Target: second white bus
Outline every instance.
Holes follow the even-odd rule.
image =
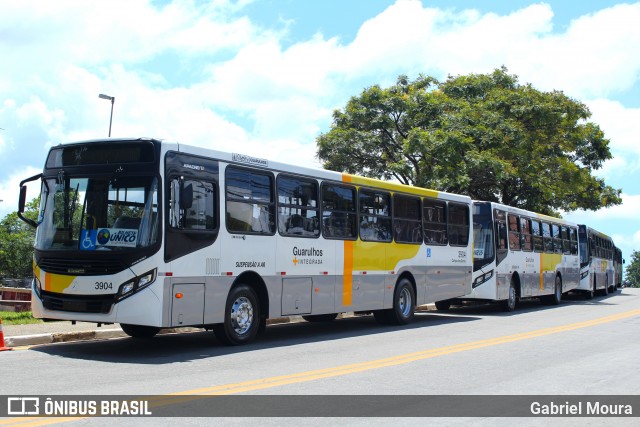
[[[581,272],[580,279],[580,284],[577,290],[584,292],[588,300],[594,297],[594,295],[599,294],[605,295],[616,290],[616,274],[614,266],[614,256],[616,256],[616,249],[614,244],[612,238],[596,230],[585,225],[579,225],[580,259]]]
[[[520,299],[538,297],[549,304],[559,304],[563,294],[578,287],[580,279],[580,267],[578,251],[578,225],[560,219],[492,202],[475,201],[473,214],[474,228],[474,273],[471,293],[451,301],[436,302],[437,309],[448,309],[451,303],[459,303],[465,301],[477,301],[502,302],[506,311],[513,311]]]

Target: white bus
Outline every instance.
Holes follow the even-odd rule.
[[[161,328],[192,326],[213,329],[221,341],[230,344],[245,344],[263,330],[268,318],[299,315],[310,321],[332,321],[340,312],[372,312],[379,322],[402,324],[412,321],[415,306],[469,294],[472,279],[471,200],[466,197],[334,172],[287,165],[256,157],[146,139],[107,139],[60,145],[50,149],[43,172],[21,182],[19,216],[37,228],[34,258],[33,309],[34,317],[102,323],[118,323],[132,337],[153,337]],[[40,207],[37,222],[24,217],[26,182],[41,180]]]
[[[588,300],[598,293],[605,295],[616,290],[616,274],[614,266],[614,260],[616,256],[616,249],[614,244],[612,238],[585,225],[579,225],[580,254],[581,276],[580,285],[577,290],[584,292]]]
[[[551,304],[559,304],[563,294],[577,288],[579,284],[580,270],[578,247],[577,225],[559,219],[493,202],[475,201],[473,205],[474,251],[472,291],[463,297],[450,301],[436,302],[436,308],[443,310],[448,309],[451,303],[474,301],[501,302],[506,311],[513,311],[520,299],[538,297]]]

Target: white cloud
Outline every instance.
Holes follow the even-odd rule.
[[[8,214],[17,211],[18,205],[19,184],[23,180],[27,178],[38,174],[42,172],[42,168],[27,167],[29,168],[14,170],[10,176],[6,178],[5,182],[0,183],[0,207],[0,218],[2,218]],[[28,188],[27,193],[27,202],[38,196],[40,191],[39,181],[35,181],[27,184]]]
[[[640,195],[633,195],[621,193],[622,203],[619,205],[601,209],[597,211],[590,211],[578,210],[565,215],[568,220],[579,223],[588,223],[594,220],[605,220],[610,221],[612,220],[637,221],[639,217],[638,213],[640,212]]]
[[[359,26],[355,39],[348,44],[329,34],[285,44],[286,30],[259,27],[241,12],[247,1],[173,2],[163,6],[149,0],[135,0],[128,3],[59,1],[53,2],[0,0],[0,55],[5,59],[0,77],[0,92],[5,97],[0,111],[0,152],[22,167],[41,165],[48,145],[107,135],[110,104],[97,98],[98,92],[115,96],[113,136],[153,136],[216,149],[241,151],[296,164],[316,165],[314,137],[329,127],[332,109],[341,107],[368,84],[391,85],[400,73],[413,78],[420,72],[443,78],[448,74],[483,73],[504,64],[523,81],[545,90],[560,89],[579,99],[585,99],[593,112],[593,120],[601,125],[617,158],[605,164],[602,175],[620,177],[640,169],[640,146],[635,142],[640,132],[640,111],[606,98],[636,85],[640,71],[640,3],[618,5],[573,20],[566,30],[553,31],[553,9],[548,4],[533,4],[505,15],[468,10],[456,11],[427,7],[417,0],[400,0]],[[623,206],[595,214],[629,219],[638,202],[635,195],[625,195]],[[181,81],[178,70],[189,70],[189,81]]]

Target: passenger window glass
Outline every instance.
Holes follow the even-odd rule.
[[[454,203],[449,203],[448,222],[448,232],[449,244],[453,246],[467,246],[469,239],[469,210],[468,206]]]
[[[519,223],[519,217],[514,215],[508,215],[509,233],[509,246],[511,250],[520,250],[520,242]]]
[[[264,172],[228,167],[226,177],[226,217],[227,229],[233,233],[263,234],[270,235],[275,234],[275,204],[273,198],[273,177],[269,174]]]
[[[318,196],[318,185],[315,181],[281,175],[279,175],[277,180],[278,194],[278,228],[281,235],[301,237],[318,237],[320,233]]]
[[[544,252],[551,253],[553,253],[553,242],[551,236],[551,228],[549,223],[542,223],[542,231],[544,247]]]
[[[446,203],[439,201],[425,198],[423,201],[423,226],[425,243],[432,245],[447,245],[448,241],[446,215]]]
[[[396,242],[407,243],[422,243],[421,209],[420,198],[394,195],[393,199],[394,227],[394,237]]]
[[[542,232],[541,225],[539,221],[532,220],[531,224],[532,228],[532,234],[533,248],[535,252],[543,252],[544,248],[543,239],[541,234]]]
[[[521,218],[521,247],[523,251],[533,251],[533,246],[531,232],[530,220],[525,218]]]
[[[213,183],[188,178],[184,179],[172,179],[171,184],[170,211],[170,227],[185,230],[213,230],[217,229],[215,210],[216,197],[215,190],[215,186]],[[131,219],[121,217],[116,220],[116,225],[131,223]],[[183,199],[181,203],[180,199],[181,195]]]
[[[356,189],[352,186],[348,186],[332,184],[322,184],[322,225],[323,235],[328,238],[347,239],[352,240],[357,237],[357,233],[356,224],[357,220],[356,203]]]
[[[360,239],[367,241],[376,241],[391,242],[391,229],[390,194],[371,190],[361,189],[359,193],[360,203]]]

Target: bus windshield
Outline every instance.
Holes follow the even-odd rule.
[[[474,258],[474,272],[480,269],[493,261],[495,256],[495,251],[492,215],[491,214],[491,205],[488,203],[474,203],[473,208],[473,212]]]
[[[588,242],[588,236],[586,226],[582,225],[579,225],[578,238],[579,244],[580,264],[582,268],[588,265],[590,261],[590,252]]]
[[[56,177],[43,181],[35,249],[46,250],[80,250],[84,251],[105,250],[129,250],[153,245],[158,240],[158,207],[157,196],[158,178],[149,176],[120,178],[108,177],[66,177],[62,171]]]

